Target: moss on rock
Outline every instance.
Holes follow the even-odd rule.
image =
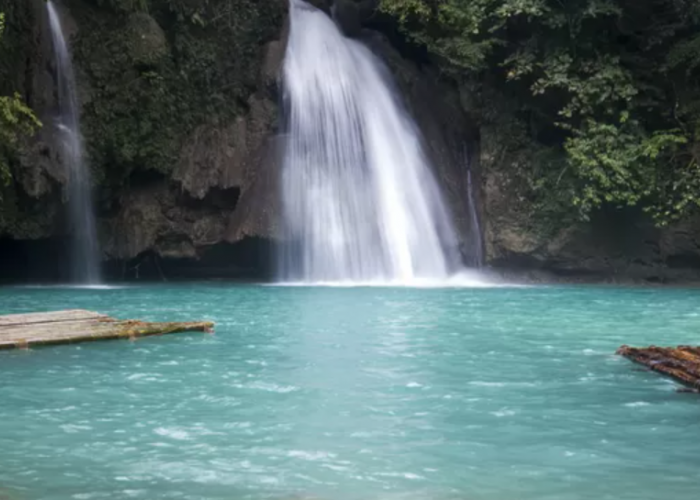
[[[129,3],[120,2],[100,6],[80,0],[72,0],[71,7],[79,28],[74,44],[75,61],[88,80],[84,93],[83,122],[90,160],[97,181],[103,188],[107,197],[119,190],[134,171],[152,170],[169,177],[177,161],[184,139],[198,126],[208,123],[225,123],[247,111],[246,102],[256,87],[264,43],[280,31],[284,11],[282,1],[256,2],[249,0],[216,0],[208,2],[192,2],[184,0],[153,0],[148,3],[148,12],[128,13]],[[108,9],[122,14],[107,14]]]

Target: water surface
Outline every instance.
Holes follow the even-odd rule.
[[[157,320],[211,319],[217,323],[216,335],[194,334],[0,353],[0,494],[13,499],[288,499],[301,497],[334,500],[410,499],[465,500],[608,500],[697,499],[700,492],[698,441],[700,437],[700,398],[675,392],[675,384],[613,355],[619,344],[700,344],[700,293],[694,290],[561,287],[472,289],[308,288],[192,284],[104,289],[0,288],[0,314],[44,309],[89,308],[120,316]]]

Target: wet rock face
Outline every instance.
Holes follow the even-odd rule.
[[[482,145],[483,206],[485,225],[486,252],[490,266],[528,275],[533,272],[539,273],[548,280],[608,282],[664,283],[700,282],[700,218],[696,217],[664,228],[655,227],[651,220],[639,210],[612,208],[592,214],[590,221],[585,222],[570,218],[557,220],[544,220],[533,203],[518,186],[514,172],[533,159],[526,150],[506,152],[493,146],[498,142],[486,141]]]
[[[163,181],[147,186],[132,188],[123,194],[124,198],[123,207],[115,218],[107,221],[103,249],[108,259],[128,261],[147,251],[152,251],[164,258],[197,258],[197,248],[215,244],[221,240],[227,223],[227,217],[233,213],[237,197],[235,191],[223,195],[232,198],[229,206],[210,199],[208,204],[191,198],[167,182]]]
[[[356,37],[361,33],[363,20],[362,16],[360,3],[350,0],[335,0],[333,11],[333,15],[336,22],[346,36],[352,37]]]
[[[128,261],[147,251],[165,259],[198,259],[203,250],[227,240],[234,242],[252,237],[272,238],[276,222],[268,193],[277,194],[269,180],[274,172],[263,164],[276,156],[267,152],[277,132],[278,75],[284,55],[287,29],[283,16],[286,0],[272,0],[261,6],[241,0],[210,2],[212,17],[238,3],[248,10],[237,12],[246,22],[210,24],[207,32],[187,23],[184,29],[174,21],[165,0],[146,13],[115,14],[109,6],[101,7],[85,0],[69,0],[61,6],[61,17],[69,28],[79,83],[87,147],[96,181],[96,199],[104,260]],[[0,207],[0,235],[15,240],[63,237],[65,215],[63,194],[68,178],[56,146],[59,140],[52,115],[55,104],[55,83],[52,75],[50,37],[41,23],[43,8],[38,8],[31,25],[40,48],[25,42],[26,53],[20,60],[32,68],[17,68],[33,78],[17,78],[17,88],[44,121],[44,126],[23,148],[14,170],[13,190]],[[226,109],[214,108],[193,116],[181,104],[197,109],[200,95],[231,88],[236,97],[225,102]],[[245,72],[234,71],[231,65],[216,69],[219,44],[218,29],[223,40],[235,40]],[[186,93],[166,79],[186,72],[200,77]],[[104,61],[104,46],[118,47],[118,57]],[[148,142],[150,137],[166,138],[167,151],[156,141]],[[169,123],[152,119],[160,115],[176,118]],[[108,36],[100,51],[92,41]],[[97,117],[100,128],[90,127]],[[111,96],[121,100],[113,106]],[[120,79],[104,78],[115,73]],[[203,82],[212,88],[198,88]],[[200,75],[212,68],[205,79]]]
[[[309,4],[317,8],[322,10],[328,14],[332,13],[331,12],[331,8],[334,0],[304,0]]]
[[[322,10],[334,19],[346,36],[353,37],[357,37],[361,35],[362,29],[368,19],[372,16],[379,5],[379,0],[306,0],[306,2]]]
[[[139,12],[131,15],[127,21],[126,32],[126,37],[129,41],[128,46],[129,54],[130,58],[136,66],[148,67],[157,64],[161,59],[170,53],[165,33],[153,17],[146,13]]]
[[[132,187],[122,194],[118,215],[107,223],[110,237],[104,251],[110,258],[122,260],[132,259],[143,252],[152,251],[164,258],[197,258],[197,250],[224,241],[235,242],[251,237],[274,238],[277,233],[277,191],[275,181],[277,174],[275,137],[276,133],[276,105],[263,91],[251,96],[247,103],[248,113],[226,124],[201,126],[194,129],[185,142],[170,180],[163,180],[151,185]],[[273,50],[268,50],[267,54],[278,54]],[[266,68],[273,66],[271,60]]]

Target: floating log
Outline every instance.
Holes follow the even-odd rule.
[[[95,312],[83,310],[61,311],[0,316],[0,350],[75,343],[82,342],[128,338],[133,340],[140,337],[186,332],[211,332],[214,326],[213,322],[146,322],[138,320],[120,320]]]
[[[647,348],[635,348],[624,345],[616,353],[653,370],[668,376],[696,391],[700,391],[700,347],[680,346],[676,348],[668,348],[652,346]]]

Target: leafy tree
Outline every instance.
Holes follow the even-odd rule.
[[[559,183],[565,174],[575,190],[571,201],[584,218],[595,208],[604,204],[642,206],[662,225],[700,205],[700,5],[696,0],[443,0],[382,0],[382,10],[396,17],[406,34],[441,60],[455,78],[472,85],[489,85],[517,98],[519,114],[539,141],[558,144],[567,157],[567,169],[548,173]]]

